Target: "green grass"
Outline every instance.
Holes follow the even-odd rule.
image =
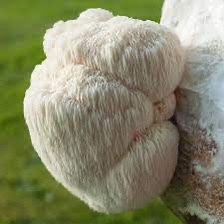
[[[158,200],[150,204],[144,209],[133,212],[129,212],[117,215],[107,215],[94,212],[72,195],[53,179],[41,162],[31,145],[29,134],[26,127],[23,116],[23,99],[25,91],[29,84],[30,75],[35,65],[41,62],[44,58],[42,47],[42,38],[46,29],[52,26],[53,23],[59,20],[66,20],[74,18],[82,11],[91,7],[97,7],[109,9],[115,14],[125,15],[137,18],[144,19],[159,20],[162,0],[69,0],[65,1],[53,0],[12,0],[0,0],[0,116],[0,220],[0,224],[107,224],[116,223],[120,224],[124,223],[131,224],[176,224],[180,223],[170,211]]]

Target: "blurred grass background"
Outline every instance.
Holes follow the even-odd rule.
[[[133,212],[129,212],[117,215],[107,215],[94,212],[72,195],[53,179],[41,162],[31,145],[29,134],[26,127],[23,116],[23,99],[25,91],[29,84],[30,75],[35,65],[41,62],[44,58],[42,47],[42,39],[46,29],[51,27],[55,21],[72,19],[78,16],[80,12],[88,8],[95,7],[105,8],[110,10],[115,14],[124,15],[145,20],[150,19],[155,21],[159,21],[161,8],[163,0],[63,0],[0,0],[0,117],[0,210],[0,224],[93,224],[109,224],[116,223],[120,224],[124,223],[131,224],[180,224],[176,217],[158,200],[150,204],[144,209]]]

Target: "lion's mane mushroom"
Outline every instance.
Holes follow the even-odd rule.
[[[53,28],[47,31],[44,40],[44,49],[47,57],[42,64],[37,66],[32,74],[31,83],[24,100],[24,114],[30,132],[32,143],[37,152],[51,174],[71,192],[87,203],[93,209],[103,212],[118,212],[141,207],[158,195],[167,187],[173,175],[177,160],[178,134],[176,127],[168,120],[173,115],[176,101],[173,92],[180,81],[183,68],[183,57],[182,50],[177,36],[162,26],[153,22],[137,20],[119,16],[114,17],[110,12],[100,9],[91,9],[84,12],[75,20],[56,23]]]
[[[177,171],[170,187],[164,196],[164,198],[170,206],[174,209],[176,213],[181,214],[190,223],[224,224],[224,109],[224,0],[166,0],[164,5],[161,23],[177,32],[186,51],[186,67],[184,72],[183,79],[177,92],[177,100],[176,119],[180,132],[180,150]]]

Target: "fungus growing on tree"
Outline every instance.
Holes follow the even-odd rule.
[[[177,91],[177,99],[176,120],[180,134],[180,141],[178,163],[175,175],[169,188],[165,194],[164,199],[176,213],[182,215],[187,222],[192,223],[220,224],[224,223],[224,159],[224,52],[224,0],[218,0],[206,1],[202,0],[166,0],[164,5],[161,23],[176,32],[180,38],[183,46],[186,52],[186,64],[183,79]]]
[[[92,9],[82,12],[78,19],[65,22],[61,21],[55,24],[53,28],[47,31],[44,40],[44,50],[47,58],[40,65],[36,66],[32,74],[31,83],[24,100],[24,114],[30,133],[33,146],[50,173],[71,192],[85,202],[92,208],[101,212],[119,212],[141,207],[163,192],[169,184],[174,172],[177,160],[179,136],[176,128],[169,120],[175,111],[176,101],[173,92],[181,81],[184,61],[182,48],[177,36],[167,28],[154,22],[137,20],[122,16],[113,16],[110,12],[100,9]]]

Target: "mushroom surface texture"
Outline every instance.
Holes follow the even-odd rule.
[[[196,223],[196,221],[189,221],[198,219],[197,223],[218,224],[224,224],[224,0],[166,0],[164,5],[161,23],[171,29],[179,35],[186,54],[186,64],[183,79],[177,91],[177,108],[175,114],[177,124],[180,131],[180,142],[178,164],[175,175],[169,188],[164,195],[164,199],[175,212],[181,215],[190,223]]]
[[[101,9],[90,9],[80,14],[77,19],[65,22],[60,21],[47,31],[44,40],[44,49],[46,58],[41,65],[37,65],[32,74],[30,87],[26,92],[24,103],[24,114],[34,148],[47,168],[57,181],[61,183],[73,194],[77,196],[95,210],[108,213],[113,213],[140,208],[164,191],[173,176],[177,160],[179,136],[176,127],[169,121],[175,110],[176,100],[173,92],[181,81],[184,61],[183,51],[177,36],[167,28],[150,21],[143,21],[122,16],[114,16],[108,11]]]

